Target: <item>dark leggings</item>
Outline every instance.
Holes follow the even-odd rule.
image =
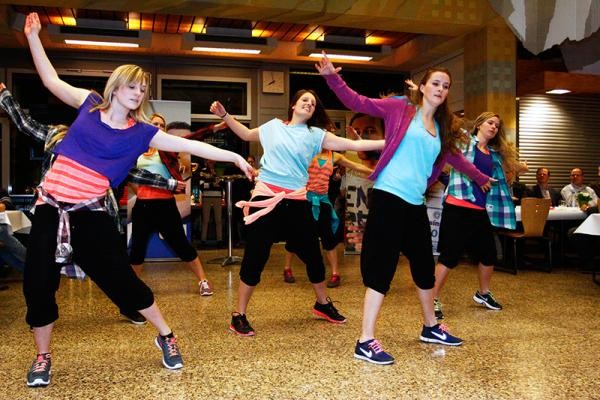
[[[383,294],[388,292],[398,264],[401,251],[408,259],[413,280],[417,287],[421,289],[430,289],[434,287],[435,277],[435,265],[433,256],[430,225],[425,205],[413,205],[390,193],[375,188],[371,193],[369,203],[369,212],[366,223],[361,254],[361,271],[364,285]]]
[[[77,264],[120,309],[129,310],[145,309],[154,303],[153,293],[137,276],[129,264],[125,247],[112,219],[105,211],[77,211],[70,213],[71,237],[71,244],[73,248],[73,262]],[[26,322],[33,327],[40,327],[48,325],[58,319],[58,308],[55,298],[55,294],[59,287],[61,266],[55,262],[55,251],[57,243],[58,209],[48,205],[42,205],[37,207],[33,218],[24,276],[23,289],[27,305]]]
[[[176,202],[173,198],[171,199],[143,200],[137,199],[132,211],[132,230],[130,260],[131,264],[138,265],[144,262],[147,246],[150,235],[154,232],[159,232],[168,244],[182,261],[188,262],[193,260],[198,256],[196,250],[189,242],[185,234],[182,224],[181,216],[177,208]]]
[[[332,213],[336,213],[335,212],[330,205],[325,203],[320,203],[320,211],[319,218],[317,224],[318,235],[321,240],[321,245],[324,250],[329,251],[334,249],[340,242],[337,235],[333,232],[331,223],[332,219]],[[342,225],[340,221],[337,231],[341,229]],[[291,251],[288,245],[286,243],[286,250]]]
[[[252,223],[246,226],[246,245],[240,272],[241,281],[250,286],[256,286],[260,281],[260,277],[269,257],[272,244],[278,241],[286,241],[286,248],[295,253],[306,265],[307,275],[311,283],[319,283],[325,281],[325,268],[320,250],[316,222],[312,215],[310,202],[302,200],[288,200],[284,199],[270,212]],[[266,197],[257,197],[253,200],[260,200]],[[257,211],[251,208],[250,212]]]

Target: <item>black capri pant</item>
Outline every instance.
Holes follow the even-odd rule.
[[[473,257],[475,262],[480,263],[486,266],[494,266],[497,262],[497,253],[493,229],[486,210],[480,210],[444,203],[442,216],[440,226],[440,235],[438,245],[438,250],[440,254],[438,258],[438,262],[451,269],[457,265],[466,249]]]
[[[71,243],[73,250],[73,260],[120,309],[133,310],[145,309],[154,303],[153,293],[137,276],[129,264],[126,249],[112,218],[104,211],[77,211],[70,213]],[[57,243],[58,210],[50,205],[37,206],[33,217],[24,275],[23,289],[27,305],[26,322],[33,327],[41,327],[49,324],[58,319],[58,308],[55,298],[55,294],[59,287],[61,266],[55,262],[55,251]]]
[[[132,265],[138,265],[144,262],[148,242],[150,235],[154,232],[159,232],[167,243],[182,261],[188,262],[193,260],[198,256],[196,250],[189,242],[185,234],[182,223],[181,216],[177,208],[175,198],[167,199],[143,200],[137,199],[132,210],[132,231],[130,261]]]
[[[335,233],[342,228],[341,220],[336,232],[333,232],[331,223],[332,219],[332,213],[336,213],[328,203],[320,203],[320,212],[318,222],[316,220],[318,235],[321,240],[321,245],[324,250],[329,251],[335,249],[338,243],[340,243],[339,236]],[[289,245],[286,244],[286,250],[291,252]],[[312,208],[311,210],[311,216],[312,214]]]
[[[364,285],[385,295],[389,291],[390,285],[395,273],[401,252],[406,256],[409,262],[412,278],[417,287],[421,289],[433,289],[435,280],[435,264],[433,256],[430,225],[425,205],[412,205],[397,196],[385,191],[375,189],[370,193],[369,212],[366,223],[361,254],[361,271]]]
[[[308,277],[311,283],[319,283],[325,281],[325,268],[320,250],[316,222],[312,215],[310,202],[303,200],[292,200],[284,199],[270,212],[246,226],[246,243],[244,255],[240,271],[240,279],[249,286],[256,286],[260,281],[261,274],[268,260],[273,243],[282,240],[286,242],[286,249],[295,253],[305,263]],[[258,196],[252,200],[262,200],[268,197]],[[258,209],[250,208],[251,213]]]

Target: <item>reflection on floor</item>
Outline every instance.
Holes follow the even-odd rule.
[[[182,263],[152,264],[147,267],[142,277],[153,289],[166,318],[178,336],[186,365],[176,373],[162,368],[159,351],[153,344],[154,330],[150,325],[137,327],[122,319],[107,298],[91,283],[63,280],[58,294],[60,311],[53,342],[53,378],[49,388],[27,389],[24,377],[34,355],[33,340],[23,320],[25,307],[19,283],[10,283],[10,289],[0,293],[0,323],[2,327],[0,385],[0,399],[48,398],[53,399],[427,399],[579,399],[600,397],[598,302],[600,287],[592,283],[591,276],[571,269],[556,268],[552,273],[521,271],[515,276],[499,272],[492,278],[495,295],[505,308],[502,312],[486,311],[471,300],[477,284],[476,268],[466,264],[452,272],[442,299],[450,331],[466,340],[458,349],[418,342],[421,324],[419,308],[405,260],[401,261],[392,289],[385,301],[378,327],[378,336],[387,351],[396,356],[396,365],[376,366],[352,358],[354,344],[360,331],[363,290],[356,256],[341,256],[342,286],[329,291],[339,310],[348,318],[348,323],[339,327],[318,319],[309,312],[315,300],[303,268],[295,266],[296,284],[285,284],[282,279],[283,247],[277,244],[249,307],[248,317],[258,334],[253,338],[239,338],[227,332],[238,281],[239,266],[205,265],[215,289],[213,297],[201,298],[191,274]],[[226,254],[223,250],[201,251],[203,262]]]

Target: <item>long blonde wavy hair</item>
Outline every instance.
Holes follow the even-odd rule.
[[[497,133],[493,139],[488,142],[488,146],[499,153],[503,161],[503,165],[504,169],[516,173],[519,171],[520,165],[518,161],[518,152],[516,146],[510,141],[509,141],[503,128],[504,124],[503,121],[498,114],[490,111],[487,111],[480,114],[473,122],[474,125],[472,130],[471,135],[477,135],[479,128],[483,123],[491,118],[495,117],[499,119],[500,123]]]
[[[132,64],[126,64],[118,67],[111,74],[106,84],[103,95],[103,101],[91,109],[90,112],[97,110],[105,110],[111,107],[112,103],[112,97],[115,90],[124,85],[143,83],[149,86],[149,74],[140,67]],[[150,91],[147,89],[144,93],[142,102],[138,108],[129,112],[130,117],[137,121],[149,123],[149,119],[144,110],[147,109],[149,95]]]

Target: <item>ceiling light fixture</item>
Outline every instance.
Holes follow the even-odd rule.
[[[277,45],[277,40],[273,38],[268,38],[252,37],[252,29],[223,28],[217,27],[206,27],[206,34],[187,33],[183,34],[181,48],[187,50],[210,52],[232,53],[243,54],[262,54],[270,53]]]
[[[151,47],[151,42],[152,32],[148,31],[134,30],[127,29],[127,24],[123,21],[106,20],[84,19],[80,18],[76,20],[76,26],[56,25],[48,24],[48,32],[52,41],[61,42],[68,44],[98,46],[123,47],[135,48],[136,47]]]
[[[567,89],[553,89],[545,92],[548,94],[563,94],[570,93],[571,91]]]
[[[312,40],[304,40],[298,47],[297,54],[302,56],[317,57],[322,57],[321,52],[325,51],[328,57],[333,59],[363,61],[367,61],[378,60],[390,54],[391,54],[391,47],[384,45],[367,45],[365,37],[355,37],[332,35],[325,35],[323,40],[314,41]]]

